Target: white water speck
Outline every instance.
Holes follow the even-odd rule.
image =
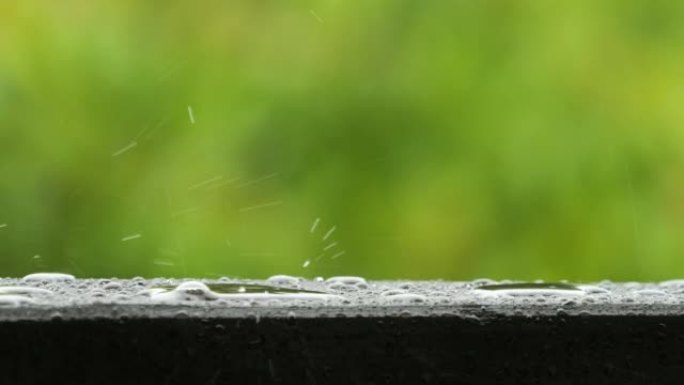
[[[122,148],[116,151],[112,154],[112,157],[117,157],[123,154],[136,147],[139,144],[135,141],[131,141],[129,144]]]
[[[302,266],[303,268],[307,268],[310,264],[311,262],[310,260],[306,260],[303,264]]]
[[[216,182],[220,181],[225,177],[222,175],[218,175],[198,183],[189,187],[190,192],[191,191],[196,190]]]
[[[311,8],[310,13],[319,23],[323,24],[324,22],[317,14],[314,10],[313,11]]]
[[[0,224],[0,229],[3,228],[5,228],[9,226],[6,224]]]
[[[344,251],[342,251],[338,253],[332,256],[331,255],[331,259],[335,259],[345,254],[346,252]]]
[[[336,226],[334,226],[323,236],[322,240],[326,240],[335,232],[336,228]]]
[[[134,235],[127,236],[122,238],[121,241],[124,242],[125,242],[141,238],[141,234],[132,234]]]
[[[39,255],[34,255],[33,258],[35,260],[39,259],[42,257]]]
[[[316,218],[313,223],[310,230],[310,233],[314,233],[317,228],[320,221],[320,218]]]
[[[333,242],[322,249],[325,251],[326,251],[336,246],[337,244],[337,242]]]
[[[246,212],[254,210],[259,209],[276,206],[280,205],[284,202],[280,201],[272,201],[274,202],[269,202],[257,205],[246,207],[241,208],[237,211],[242,212]]]
[[[275,177],[279,175],[278,173],[274,173],[266,175],[265,175],[255,179],[247,181],[237,186],[237,188],[242,188],[256,184],[267,180]]]
[[[195,125],[195,120],[192,108],[189,104],[187,107],[189,117],[191,124]]]

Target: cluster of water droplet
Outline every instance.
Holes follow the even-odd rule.
[[[286,308],[284,316],[290,311],[301,314],[296,308],[311,309],[332,309],[318,312],[323,315],[348,314],[351,310],[368,315],[381,310],[391,315],[418,314],[441,314],[476,317],[489,313],[526,314],[531,312],[563,315],[599,313],[605,309],[661,309],[677,311],[684,305],[684,280],[667,281],[659,283],[615,283],[604,281],[589,285],[562,283],[496,281],[485,279],[463,282],[426,281],[420,282],[376,281],[370,282],[361,277],[343,276],[310,280],[286,275],[276,275],[264,280],[241,280],[226,278],[215,280],[199,280],[145,279],[138,277],[131,279],[77,279],[70,275],[58,273],[36,273],[17,279],[0,279],[0,309],[39,307],[54,309],[62,315],[62,308],[74,308],[102,304],[121,306],[133,305],[208,308],[239,307]]]

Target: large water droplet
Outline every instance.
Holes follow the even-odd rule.
[[[154,288],[146,290],[142,293],[148,295],[153,301],[162,302],[197,301],[232,300],[236,300],[257,301],[262,300],[269,301],[292,300],[315,301],[322,301],[340,297],[325,293],[298,289],[259,285],[217,283],[211,284],[195,281],[189,281],[181,284],[176,287],[171,287],[167,286]]]
[[[665,292],[660,290],[654,289],[644,289],[634,292],[637,294],[643,296],[666,296],[669,295]]]
[[[679,289],[684,288],[684,279],[676,279],[674,280],[670,280],[661,282],[659,285],[662,287],[669,289]]]
[[[330,278],[326,280],[326,284],[331,288],[336,289],[355,288],[356,289],[366,289],[369,287],[367,282],[364,278],[355,276],[336,276]]]
[[[22,282],[46,282],[67,281],[73,281],[76,279],[73,275],[61,273],[34,273],[26,276],[22,278]]]
[[[18,307],[27,304],[33,304],[34,302],[32,299],[26,296],[20,295],[0,294],[0,308],[14,307]]]
[[[168,289],[157,292],[152,292],[151,296],[154,300],[162,302],[193,301],[191,300],[208,301],[217,299],[217,295],[210,290],[205,283],[197,281],[188,281],[180,284],[176,287],[171,289],[169,288],[159,288],[162,289]]]
[[[393,305],[415,305],[422,304],[427,302],[427,297],[418,294],[406,293],[401,293],[399,294],[392,295],[385,297],[386,302]]]
[[[107,282],[103,287],[103,289],[108,290],[121,290],[123,287],[121,283],[117,282]]]
[[[300,279],[296,277],[285,275],[275,275],[268,278],[267,281],[270,283],[282,285],[287,285],[291,286],[298,287],[300,283]]]
[[[598,286],[588,285],[579,285],[578,288],[588,294],[608,294],[610,291],[607,289]]]
[[[17,295],[39,296],[42,295],[51,295],[54,293],[50,291],[45,289],[32,287],[16,286],[0,286],[0,294]]]
[[[301,293],[307,293],[326,294],[324,293],[299,289],[280,287],[261,285],[233,284],[224,284],[220,283],[218,284],[208,284],[207,286],[212,292],[223,294],[240,294],[245,293],[278,294]]]
[[[514,296],[556,296],[579,295],[583,295],[586,293],[576,286],[570,284],[560,283],[508,283],[504,284],[498,284],[481,286],[474,290]]]

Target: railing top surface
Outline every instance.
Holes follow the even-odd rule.
[[[475,319],[485,319],[496,316],[549,317],[574,316],[651,315],[684,316],[684,282],[679,280],[656,283],[615,283],[606,281],[589,284],[495,281],[483,279],[465,282],[433,281],[368,281],[359,277],[337,277],[311,280],[286,276],[275,276],[265,280],[254,280],[223,278],[213,280],[191,279],[130,279],[78,279],[64,274],[38,274],[20,278],[0,278],[0,321],[88,319],[99,318],[158,318],[181,317],[218,318],[287,318],[366,317],[455,317]]]

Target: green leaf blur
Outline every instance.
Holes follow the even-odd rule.
[[[278,273],[307,276],[360,275],[370,278],[465,279],[477,278],[657,280],[681,276],[684,272],[684,2],[659,0],[565,1],[488,0],[442,1],[379,0],[375,1],[305,0],[158,1],[8,0],[0,2],[0,275],[15,276],[38,270],[58,270],[82,276],[128,276],[263,277]]]

